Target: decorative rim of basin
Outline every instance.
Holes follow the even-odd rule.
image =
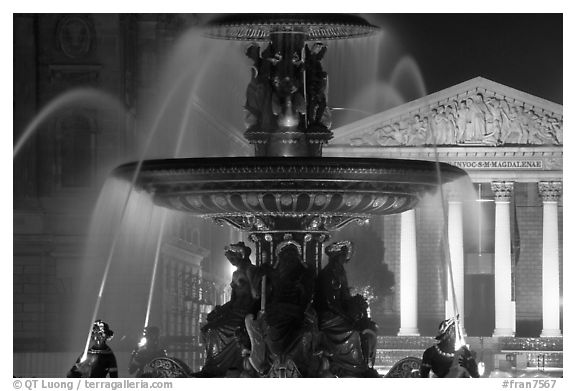
[[[347,14],[235,14],[233,15],[226,15],[213,20],[208,24],[205,34],[209,38],[244,41],[269,41],[270,33],[297,32],[303,32],[306,36],[306,40],[311,41],[336,40],[363,37],[374,33],[380,29],[369,23],[361,17]]]
[[[223,220],[246,221],[255,217],[276,219],[281,218],[298,220],[308,216],[339,220],[364,220],[373,215],[383,215],[399,213],[414,207],[422,195],[438,187],[436,163],[430,161],[364,158],[308,157],[291,158],[281,157],[232,157],[228,158],[204,158],[149,160],[142,163],[141,171],[135,183],[136,188],[152,194],[155,204],[168,208],[206,217]],[[441,182],[446,183],[466,175],[465,170],[440,162]],[[115,177],[131,181],[138,163],[128,163],[117,168],[113,173]],[[266,229],[274,229],[267,222]]]

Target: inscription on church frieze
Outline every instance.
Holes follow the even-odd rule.
[[[465,160],[461,161],[452,161],[449,163],[463,169],[507,169],[505,170],[514,169],[527,169],[531,170],[538,169],[545,169],[544,164],[542,160],[515,160],[511,161],[493,160]]]

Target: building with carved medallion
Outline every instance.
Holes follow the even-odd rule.
[[[397,316],[398,333],[408,335],[431,334],[436,320],[450,314],[451,304],[444,305],[450,298],[447,273],[437,261],[441,256],[440,236],[442,229],[436,224],[444,220],[441,210],[446,212],[448,242],[457,301],[467,334],[487,336],[558,336],[562,334],[561,312],[562,240],[562,147],[563,121],[562,106],[479,77],[372,116],[339,129],[335,138],[325,150],[325,156],[342,156],[437,160],[464,168],[470,177],[468,183],[454,183],[443,189],[446,205],[442,209],[439,200],[430,197],[415,209],[400,216],[384,217],[380,224],[388,262],[404,284],[398,287],[390,312]],[[402,239],[398,244],[397,229],[416,248],[402,252]],[[401,300],[403,296],[413,300]]]

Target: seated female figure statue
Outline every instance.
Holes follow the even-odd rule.
[[[67,378],[104,378],[108,376],[111,378],[118,378],[118,373],[117,364],[115,356],[113,352],[106,342],[112,338],[114,333],[109,327],[108,324],[100,320],[96,320],[92,327],[91,338],[94,343],[88,350],[85,357],[81,356],[77,359],[75,364],[67,373]]]
[[[225,247],[225,256],[236,269],[233,274],[231,284],[232,292],[230,301],[221,306],[216,306],[214,310],[207,315],[207,323],[200,329],[205,344],[207,354],[205,364],[201,372],[194,376],[218,377],[225,376],[228,371],[242,371],[242,352],[243,348],[238,339],[245,331],[244,319],[247,314],[256,312],[258,293],[256,279],[256,267],[251,263],[250,258],[251,249],[241,242]]]
[[[477,364],[472,353],[466,345],[456,347],[456,322],[457,318],[451,318],[440,322],[438,335],[435,337],[439,342],[424,351],[420,371],[420,376],[426,378],[430,377],[430,372],[434,373],[434,377],[443,378],[466,378],[471,377],[478,378],[479,376]]]
[[[323,344],[330,358],[330,372],[339,377],[378,377],[377,372],[369,365],[374,363],[377,325],[367,316],[367,303],[361,295],[351,296],[348,285],[344,264],[350,261],[353,253],[353,244],[348,241],[340,241],[327,246],[325,251],[329,258],[329,263],[319,274],[315,301],[319,319],[319,328],[323,336]]]
[[[276,259],[274,263],[262,265],[262,270],[267,279],[266,305],[264,315],[266,343],[270,353],[275,357],[288,356],[298,365],[300,371],[305,370],[302,360],[307,359],[301,349],[311,348],[300,346],[311,338],[301,338],[307,330],[306,311],[311,301],[313,293],[313,284],[314,272],[303,262],[300,246],[296,242],[287,241],[280,244],[276,252]]]

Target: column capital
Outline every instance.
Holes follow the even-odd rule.
[[[499,201],[504,202],[510,201],[511,196],[514,189],[514,182],[510,181],[492,181],[491,184],[491,189],[495,196],[495,201]]]
[[[538,188],[540,196],[544,202],[557,202],[562,194],[562,181],[543,181],[538,183]]]

